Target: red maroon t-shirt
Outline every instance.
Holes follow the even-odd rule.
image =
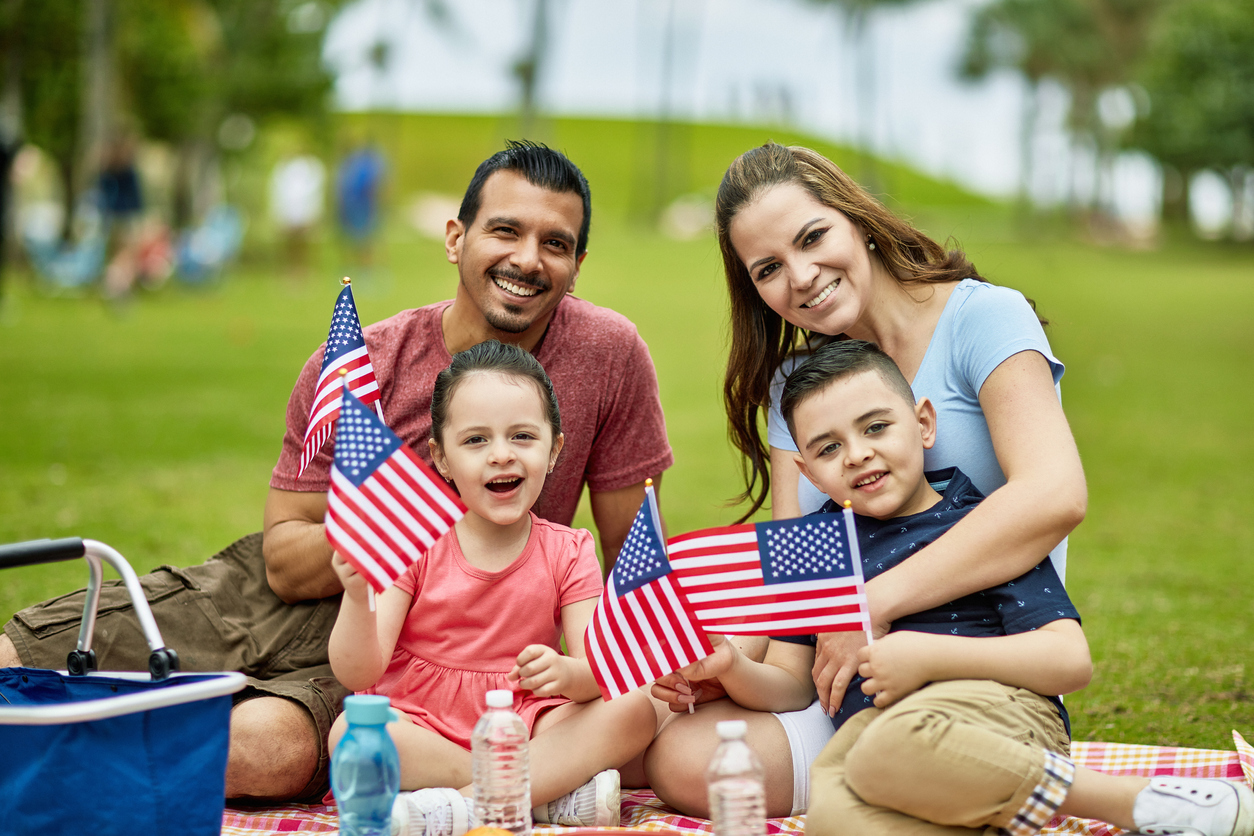
[[[659,398],[656,375],[648,350],[632,322],[619,314],[568,294],[560,303],[535,354],[554,384],[566,444],[533,509],[539,517],[569,526],[585,482],[593,492],[612,491],[633,485],[668,468],[673,463]],[[403,312],[364,328],[365,339],[380,390],[384,421],[429,464],[430,397],[436,377],[452,360],[445,346],[441,324],[443,311],[452,303],[447,301]],[[296,478],[304,434],[326,344],[322,345],[305,364],[289,400],[283,448],[269,484],[276,490],[327,491],[335,439],[330,439],[301,476]]]

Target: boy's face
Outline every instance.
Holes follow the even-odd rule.
[[[800,453],[796,460],[804,474],[839,505],[849,499],[855,513],[879,519],[910,515],[927,509],[940,498],[923,477],[924,449],[933,446],[937,419],[931,402],[925,398],[913,405],[890,387],[876,371],[865,371],[836,381],[802,401],[794,411],[793,421]]]

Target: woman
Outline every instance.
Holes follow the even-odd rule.
[[[748,151],[732,163],[720,186],[715,219],[731,300],[732,339],[724,392],[732,441],[745,457],[750,515],[770,496],[775,519],[816,510],[823,496],[799,475],[794,446],[774,404],[787,373],[809,350],[834,337],[874,341],[899,365],[918,397],[929,396],[938,411],[938,441],[926,457],[927,470],[959,466],[989,498],[961,522],[908,561],[867,583],[867,595],[876,636],[884,634],[892,620],[1016,578],[1050,552],[1061,577],[1065,569],[1065,537],[1084,517],[1087,499],[1082,467],[1056,388],[1064,367],[1053,357],[1031,304],[1015,291],[988,284],[960,250],[947,251],[884,207],[829,160],[808,149],[770,144]],[[820,635],[813,674],[819,700],[808,710],[780,716],[753,712],[722,699],[669,723],[645,755],[651,785],[662,799],[689,814],[708,815],[701,774],[714,747],[713,722],[734,717],[750,722],[749,742],[766,764],[768,815],[803,813],[808,803],[808,765],[833,732],[824,714],[839,701],[856,668],[855,654],[865,638],[856,632]],[[758,423],[763,410],[768,411],[769,452]],[[764,642],[745,643],[746,650],[764,652]]]

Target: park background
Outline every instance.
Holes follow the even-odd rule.
[[[1067,585],[1083,616],[1097,668],[1092,686],[1068,699],[1076,739],[1230,748],[1229,729],[1254,732],[1254,699],[1247,673],[1254,619],[1250,365],[1254,362],[1254,261],[1249,214],[1254,147],[1254,11],[1238,0],[1010,0],[908,3],[728,3],[751,34],[755,15],[811,14],[831,53],[829,72],[809,79],[844,122],[805,110],[806,87],[747,82],[734,106],[702,105],[682,67],[699,65],[681,36],[710,4],[638,0],[640,55],[650,56],[647,90],[612,114],[560,93],[552,74],[578,75],[580,68],[547,56],[571,15],[590,14],[585,0],[474,3],[507,22],[476,47],[496,51],[497,87],[464,90],[465,109],[454,108],[461,65],[432,85],[427,105],[401,96],[406,42],[346,29],[354,15],[408,21],[466,63],[478,22],[456,4],[101,0],[56,4],[2,0],[0,14],[4,80],[0,102],[7,194],[0,282],[0,542],[81,534],[114,545],[142,572],[159,564],[192,565],[260,526],[268,476],[279,450],[286,400],[301,364],[324,338],[340,276],[352,274],[363,324],[452,295],[454,275],[435,236],[479,161],[516,136],[535,137],[569,153],[593,183],[593,231],[577,294],[629,316],[652,349],[676,462],[663,481],[660,501],[672,534],[732,521],[741,480],[720,403],[727,303],[708,208],[723,169],[742,150],[770,139],[816,146],[936,238],[963,246],[984,275],[1035,299],[1056,354],[1067,364],[1062,396],[1089,478],[1089,516],[1071,537]],[[236,253],[206,275],[172,275],[105,298],[97,281],[68,286],[42,273],[24,237],[54,228],[72,253],[90,231],[91,150],[118,123],[139,136],[146,214],[180,232],[226,201],[246,223]],[[854,82],[868,67],[898,66],[867,48],[923,23],[950,35],[950,51],[993,99],[956,117],[1002,139],[939,163],[873,126],[893,101],[864,102]],[[335,231],[329,202],[303,270],[293,270],[267,206],[268,177],[277,162],[298,152],[316,155],[331,173],[344,152],[370,139],[389,161],[384,220],[369,263]],[[9,570],[0,584],[0,617],[86,582],[81,564]],[[808,59],[767,37],[768,62],[785,67]],[[353,93],[354,59],[371,74],[367,93]],[[1012,174],[979,181],[980,159]],[[942,6],[962,25],[934,25]]]

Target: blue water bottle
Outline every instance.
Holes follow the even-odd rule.
[[[375,695],[358,695],[345,698],[344,709],[348,727],[333,753],[331,760],[331,782],[339,812],[340,835],[345,836],[391,836],[391,811],[400,787],[400,768],[397,750],[386,728],[386,723],[398,719],[388,697]]]

